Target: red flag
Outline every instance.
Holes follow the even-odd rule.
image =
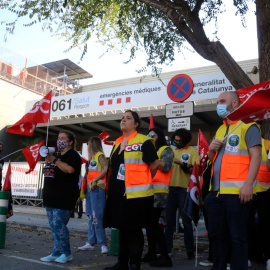
[[[240,98],[241,104],[235,111],[229,114],[227,118],[233,121],[240,120],[245,123],[249,123],[267,119],[270,118],[270,80],[262,83],[258,84],[252,86],[237,90],[237,92]]]
[[[36,127],[37,123],[46,123],[49,121],[50,117],[51,103],[52,91],[51,91],[41,100],[26,114],[17,122],[12,126],[7,129],[7,132],[12,133],[29,136],[32,136]]]
[[[2,187],[2,191],[12,190],[11,189],[11,163],[9,162],[8,168],[5,179],[4,186]]]
[[[201,193],[199,180],[198,177],[196,166],[196,161],[193,166],[193,170],[190,179],[189,184],[187,190],[187,194],[183,210],[187,213],[187,214],[193,221],[195,225],[196,226],[197,226],[200,216],[200,209],[199,205]]]
[[[41,156],[40,156],[38,151],[41,146],[45,144],[45,140],[44,140],[40,142],[24,148],[23,147],[22,151],[28,163],[30,168],[29,169],[27,172],[24,172],[27,174],[33,171],[34,170],[37,163],[40,160]]]
[[[81,163],[83,164],[87,162],[87,159],[84,157],[79,153],[79,154],[81,158]]]
[[[113,142],[107,142],[107,138],[108,139],[110,135],[106,132],[103,130],[103,131],[100,135],[99,133],[99,137],[104,144],[109,145],[113,145]]]
[[[153,128],[154,128],[154,124],[152,112],[150,116],[150,121],[149,130]]]
[[[197,150],[199,155],[200,161],[199,170],[198,174],[200,178],[201,177],[203,173],[206,162],[206,158],[208,154],[209,145],[205,137],[201,131],[200,129],[199,132],[198,139]]]

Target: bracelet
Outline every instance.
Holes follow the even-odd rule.
[[[60,159],[57,158],[55,158],[52,163],[54,164]]]

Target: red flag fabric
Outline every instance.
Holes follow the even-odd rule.
[[[200,129],[199,131],[198,139],[197,150],[199,155],[200,161],[198,176],[201,177],[203,174],[204,169],[206,162],[206,158],[208,154],[209,145],[205,137],[201,131]]]
[[[79,153],[79,154],[81,158],[81,163],[83,164],[87,162],[87,159],[84,157]]]
[[[150,121],[149,130],[153,128],[154,128],[154,124],[152,112],[150,116]]]
[[[5,179],[4,186],[2,187],[2,191],[10,191],[11,189],[11,164],[9,161],[9,163]]]
[[[198,223],[200,216],[200,207],[199,205],[201,193],[200,185],[199,181],[196,167],[196,163],[194,163],[192,172],[187,190],[188,194],[187,194],[183,210],[187,213],[187,214],[193,221],[196,227]]]
[[[241,104],[235,111],[228,115],[228,119],[235,121],[240,120],[245,123],[249,123],[267,119],[270,118],[270,80],[262,83],[258,84],[252,86],[237,90],[237,92],[240,98]]]
[[[37,163],[40,160],[41,156],[40,156],[38,151],[41,146],[45,144],[45,140],[44,140],[40,142],[24,148],[23,147],[22,151],[29,165],[29,170],[24,173],[28,174],[34,170]]]
[[[104,144],[109,145],[113,145],[113,142],[108,142],[107,139],[108,139],[110,135],[106,132],[103,130],[103,131],[100,135],[99,133],[99,137]]]
[[[41,100],[26,114],[17,122],[12,126],[7,129],[7,132],[17,134],[29,136],[32,136],[36,127],[37,123],[46,123],[49,121],[50,117],[51,103],[52,91],[51,91]]]

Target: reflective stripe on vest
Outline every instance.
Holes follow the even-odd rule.
[[[89,185],[102,171],[103,170],[101,165],[99,161],[99,156],[102,155],[105,157],[105,155],[101,152],[97,152],[94,156],[90,161],[88,169],[87,185]],[[103,189],[105,189],[106,185],[106,174],[102,179],[98,180],[97,185],[99,187]],[[90,169],[91,162],[96,162],[96,164],[95,168],[92,168]]]
[[[270,186],[270,172],[269,172],[267,164],[268,160],[267,151],[267,144],[269,144],[269,141],[267,140],[262,139],[262,160],[260,165],[258,174],[256,178],[255,192],[263,192],[268,190]]]
[[[145,141],[150,140],[153,142],[152,139],[144,135],[133,132],[127,139],[128,144],[125,148],[124,152],[125,174],[125,181],[126,193],[127,199],[152,196],[154,194],[153,190],[151,173],[148,165],[143,162],[142,158],[143,154],[140,147]],[[111,157],[124,138],[124,135],[116,140],[113,150],[111,154]]]
[[[157,170],[157,172],[153,179],[152,180],[154,191],[154,193],[169,193],[170,179],[171,179],[172,171],[172,167],[168,172],[164,172],[160,170]],[[160,147],[157,154],[160,161],[162,153],[165,149],[169,147],[170,146],[164,146]]]
[[[220,193],[229,194],[239,194],[240,190],[243,186],[244,182],[246,179],[248,173],[250,161],[250,157],[245,140],[245,136],[247,131],[249,127],[255,123],[246,124],[242,123],[227,137],[226,141],[225,150],[222,159],[220,171]],[[218,130],[216,134],[216,139],[222,140],[225,136],[227,127],[226,125],[222,125]],[[239,122],[233,122],[229,125],[228,134],[236,127]]]

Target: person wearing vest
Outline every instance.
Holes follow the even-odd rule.
[[[89,218],[88,223],[88,242],[83,246],[77,249],[84,250],[93,250],[96,243],[101,249],[101,253],[104,254],[108,253],[106,236],[105,231],[103,227],[103,215],[105,204],[106,175],[108,168],[107,160],[103,152],[101,141],[99,137],[91,137],[88,142],[88,152],[90,160],[86,164],[86,172],[82,183],[80,197],[82,199],[86,198],[86,214]]]
[[[185,202],[187,194],[187,189],[192,171],[194,163],[200,164],[199,157],[197,150],[193,147],[188,145],[192,138],[191,132],[183,128],[176,130],[171,137],[172,143],[176,147],[173,149],[174,155],[173,172],[171,177],[169,193],[168,199],[166,207],[166,218],[165,233],[167,244],[167,249],[170,254],[173,249],[173,237],[175,229],[177,208],[179,212],[184,226],[184,241],[188,260],[194,258],[194,242],[192,220],[186,213],[183,209]]]
[[[254,189],[255,191],[249,216],[248,230],[249,260],[255,260],[262,261],[264,255],[266,262],[266,269],[270,270],[270,233],[269,229],[270,221],[270,181],[270,176],[268,155],[269,151],[269,140],[262,139],[262,158],[258,174],[256,178],[256,184]],[[257,213],[258,219],[255,223],[255,217]]]
[[[174,155],[172,149],[169,147],[165,137],[163,131],[158,128],[153,128],[149,130],[148,136],[154,140],[157,153],[159,161],[159,166],[156,174],[152,180],[153,185],[154,189],[154,209],[153,213],[152,222],[149,227],[146,228],[146,231],[148,243],[148,253],[142,258],[142,262],[150,262],[150,266],[155,267],[172,267],[172,263],[171,259],[168,254],[166,243],[165,235],[163,229],[160,227],[159,222],[160,217],[166,206],[172,172],[172,164]],[[160,255],[157,259],[157,254],[156,249],[158,245]]]
[[[261,140],[260,131],[256,123],[245,124],[239,121],[233,122],[226,118],[230,113],[239,107],[240,103],[239,97],[236,92],[226,92],[220,94],[217,100],[217,114],[225,120],[216,133],[215,137],[210,145],[208,154],[209,158],[213,163],[210,190],[204,201],[208,218],[209,234],[212,239],[213,255],[213,270],[221,270],[226,269],[227,263],[227,258],[230,258],[230,266],[232,270],[248,270],[248,264],[247,224],[250,205],[253,195],[253,185],[259,170],[261,159]]]
[[[123,133],[123,135],[115,141],[110,157],[108,186],[107,197],[104,214],[104,227],[119,228],[119,239],[120,247],[118,261],[114,266],[104,268],[107,270],[128,269],[135,270],[140,269],[142,252],[143,252],[144,238],[142,228],[146,228],[149,224],[152,216],[153,206],[153,198],[154,192],[152,182],[152,178],[155,174],[158,166],[158,159],[153,141],[150,137],[137,133],[140,125],[140,119],[137,113],[128,109],[124,114],[120,123],[120,127]]]

